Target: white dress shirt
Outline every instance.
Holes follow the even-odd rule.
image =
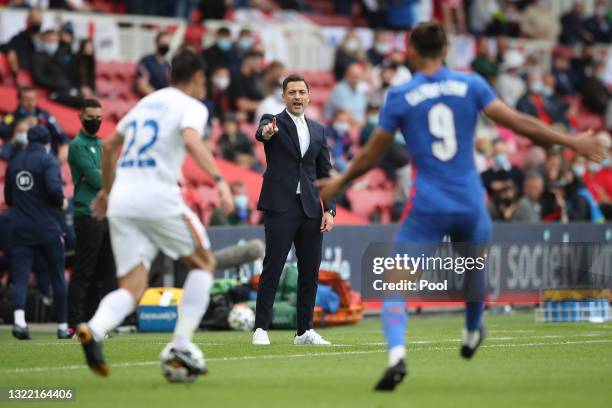
[[[288,111],[287,112],[293,121],[297,129],[298,136],[301,156],[303,157],[308,149],[310,142],[310,136],[307,124],[306,123],[304,115],[296,116]],[[298,181],[297,189],[296,193],[299,194],[301,193],[300,182]]]

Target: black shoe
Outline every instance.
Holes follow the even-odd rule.
[[[480,334],[480,337],[475,347],[473,348],[472,348],[467,345],[462,345],[460,352],[461,356],[466,359],[471,359],[485,338],[486,336],[486,331],[483,325],[479,330]]]
[[[179,364],[187,369],[190,374],[195,376],[200,375],[204,375],[208,373],[208,370],[206,366],[201,364],[195,359],[194,359],[189,351],[185,351],[179,350],[172,348],[169,354],[169,360]]]
[[[407,374],[407,370],[403,359],[401,359],[396,365],[387,369],[381,379],[375,387],[374,391],[393,391],[397,385],[399,385]]]
[[[14,324],[12,330],[12,335],[19,340],[30,340],[32,339],[29,331],[27,327],[22,327],[18,325]]]
[[[81,324],[77,327],[76,334],[82,346],[86,357],[87,363],[91,370],[97,375],[105,377],[109,375],[109,369],[102,352],[102,344],[96,341],[90,328],[85,324]]]

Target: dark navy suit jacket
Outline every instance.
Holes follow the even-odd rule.
[[[300,182],[301,199],[305,214],[310,218],[322,218],[321,204],[318,191],[314,184],[315,179],[328,178],[331,167],[329,149],[326,139],[324,126],[312,120],[305,118],[310,134],[310,144],[303,158],[301,154],[298,135],[296,126],[286,110],[276,116],[276,123],[279,131],[266,141],[261,134],[264,126],[272,121],[274,115],[267,114],[263,115],[256,133],[256,139],[264,143],[267,166],[258,203],[258,209],[263,211],[286,212],[295,198],[298,182]],[[335,199],[323,204],[325,211],[332,209],[335,211]]]

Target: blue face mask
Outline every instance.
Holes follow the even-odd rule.
[[[373,124],[377,124],[379,120],[379,114],[375,113],[368,115],[368,119],[369,123]]]
[[[602,162],[601,164],[603,168],[610,168],[612,165],[612,160],[608,157],[606,157]]]
[[[220,49],[224,51],[227,51],[231,49],[232,44],[231,39],[223,37],[225,38],[220,38],[217,40],[217,44]]]
[[[254,44],[254,40],[250,38],[243,38],[239,40],[238,45],[242,50],[249,50]]]
[[[15,142],[18,144],[23,145],[27,145],[28,143],[27,132],[19,132],[15,134]]]
[[[540,95],[544,93],[544,88],[545,88],[542,82],[541,82],[538,81],[531,84],[530,87],[531,92],[536,94]]]
[[[507,169],[510,165],[507,155],[504,153],[495,156],[494,161],[496,166],[503,169]]]
[[[552,88],[548,87],[549,86],[544,86],[542,93],[545,97],[549,97],[553,95],[553,91]]]
[[[582,178],[584,175],[586,171],[586,169],[584,165],[579,164],[576,164],[572,165],[572,170],[577,177]]]

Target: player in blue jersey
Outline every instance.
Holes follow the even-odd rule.
[[[598,162],[604,158],[605,149],[590,131],[574,135],[564,134],[527,115],[520,113],[501,102],[483,78],[476,74],[454,72],[444,67],[444,61],[447,51],[447,40],[443,29],[435,22],[420,24],[412,33],[408,45],[414,76],[408,83],[390,89],[380,112],[379,124],[369,142],[354,159],[346,173],[335,177],[318,181],[323,202],[335,196],[352,181],[378,164],[399,128],[403,135],[416,172],[411,200],[407,205],[407,212],[396,237],[396,243],[438,243],[448,234],[453,242],[474,243],[488,243],[491,235],[491,221],[485,206],[485,192],[475,165],[473,155],[474,133],[479,113],[483,112],[493,121],[544,146],[556,144],[563,145]],[[374,389],[384,391],[393,390],[406,375],[405,358],[405,334],[407,323],[407,311],[404,301],[386,299],[383,305],[382,320],[389,353],[388,368]],[[485,337],[481,319],[484,303],[481,299],[467,299],[461,353],[464,358],[471,358]],[[479,281],[484,293],[484,271]]]

